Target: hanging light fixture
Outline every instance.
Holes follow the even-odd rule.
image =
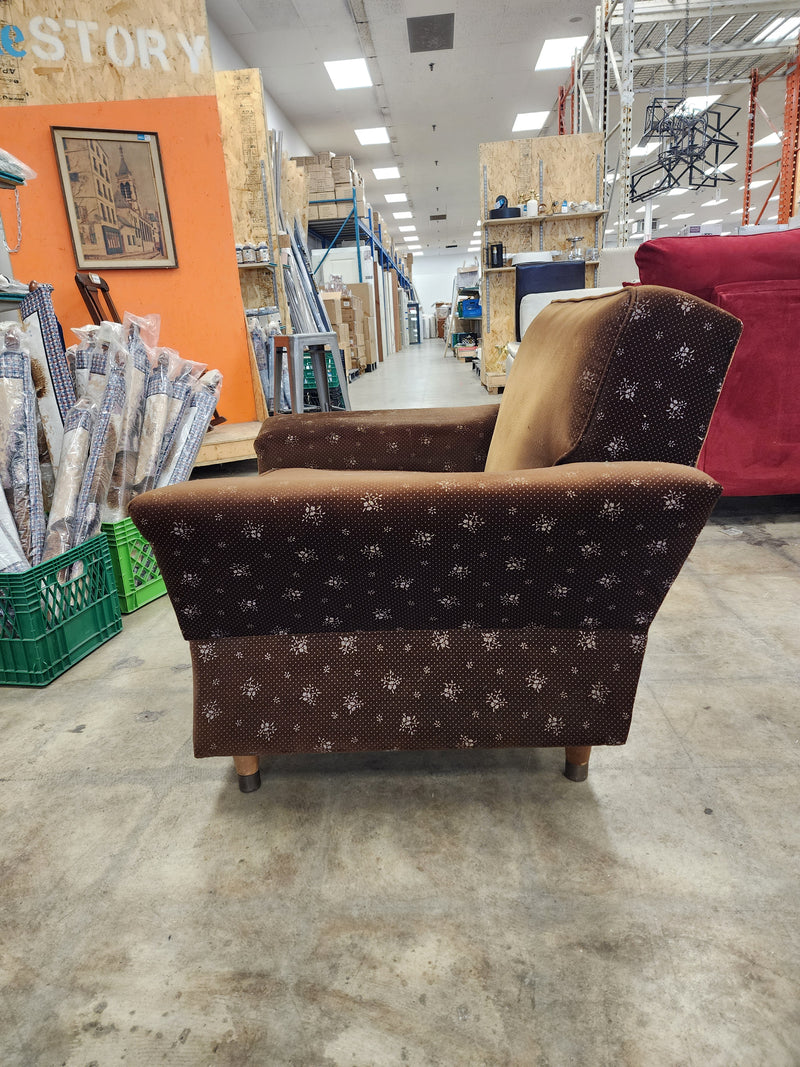
[[[657,140],[659,145],[657,158],[631,174],[631,202],[646,200],[678,186],[701,188],[735,180],[721,168],[738,146],[736,141],[724,131],[740,109],[731,105],[713,103],[717,98],[710,95],[711,25],[713,2],[709,6],[707,52],[706,95],[702,98],[687,98],[689,52],[689,4],[687,0],[685,9],[682,96],[667,97],[667,63],[668,31],[665,25],[664,52],[664,96],[653,99],[647,107],[642,141]]]

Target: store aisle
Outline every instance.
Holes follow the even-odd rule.
[[[406,347],[388,357],[374,372],[363,374],[350,385],[351,406],[356,410],[473,405],[500,402],[500,395],[489,396],[471,364],[459,362],[450,351],[445,357],[444,341],[440,339],[428,339],[419,344]]]

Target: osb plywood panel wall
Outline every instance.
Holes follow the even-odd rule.
[[[284,220],[287,226],[291,225],[294,219],[298,220],[304,234],[308,231],[309,176],[307,170],[293,162],[284,151],[282,155],[281,176],[281,204]]]
[[[167,5],[127,0],[108,4],[98,0],[8,0],[0,8],[3,30],[0,69],[0,102],[4,106],[77,103],[91,101],[130,100],[214,94],[214,80],[204,0],[173,0]]]
[[[512,206],[522,203],[532,194],[540,199],[540,160],[542,165],[542,201],[551,212],[553,203],[561,204],[562,200],[595,202],[602,194],[597,190],[598,158],[602,150],[602,134],[581,134],[568,136],[526,139],[480,144],[479,149],[480,201],[485,218],[499,195],[504,195]],[[483,338],[484,357],[487,367],[503,366],[502,346],[514,339],[514,272],[485,274]],[[565,250],[569,248],[568,236],[582,235],[584,249],[595,244],[595,227],[593,219],[564,217],[545,222],[543,232],[543,248]],[[515,223],[507,226],[493,226],[488,229],[488,243],[503,243],[505,254],[540,249],[540,225]],[[593,271],[587,267],[587,285],[593,283]],[[486,321],[487,296],[490,314],[488,329]]]
[[[258,244],[264,242],[271,246],[271,261],[279,261],[278,229],[269,138],[260,70],[250,69],[216,73],[216,89],[234,232],[237,242]],[[277,301],[283,323],[288,326],[289,318],[281,272],[277,270]],[[271,298],[267,289],[259,300],[253,300],[252,277],[247,278],[247,291],[242,295],[246,306],[261,306]]]

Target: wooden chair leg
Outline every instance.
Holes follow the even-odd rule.
[[[564,774],[571,781],[578,782],[585,781],[588,776],[588,766],[591,753],[591,746],[567,746],[565,749],[566,758]]]
[[[238,777],[240,791],[247,793],[258,790],[261,785],[261,781],[258,756],[252,755],[245,755],[243,756],[234,756],[233,758]]]

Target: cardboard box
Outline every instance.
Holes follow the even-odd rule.
[[[307,215],[309,221],[315,221],[319,219],[318,205],[314,204],[309,204],[308,207],[308,217]]]
[[[341,174],[346,172],[348,173],[354,170],[354,161],[352,157],[348,155],[335,155],[331,160],[331,167],[334,172]]]
[[[330,321],[334,326],[342,322],[340,293],[321,292],[321,296]]]
[[[339,213],[336,204],[322,203],[318,204],[319,218],[320,220],[329,219],[335,219],[339,217]]]
[[[335,184],[335,194],[337,199],[347,199],[352,200],[353,198],[354,190],[352,185],[348,183],[338,184]]]
[[[372,282],[363,282],[361,283],[350,283],[347,287],[360,299],[362,309],[365,315],[373,316],[375,312],[374,295],[374,290]]]

